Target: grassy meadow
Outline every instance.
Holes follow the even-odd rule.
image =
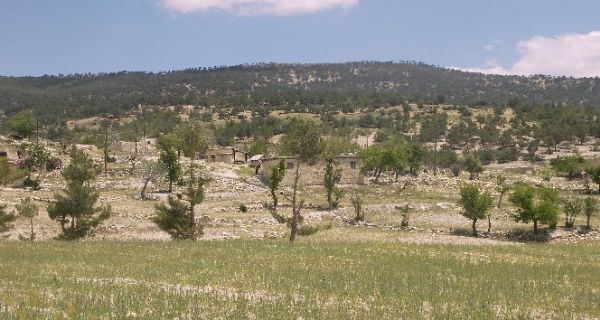
[[[600,242],[572,244],[515,244],[495,246],[425,245],[363,241],[326,240],[315,236],[292,245],[283,240],[247,241],[182,242],[90,241],[71,243],[54,241],[34,242],[0,242],[0,319],[66,318],[71,319],[379,319],[482,319],[497,318],[520,319],[596,319],[600,317]]]

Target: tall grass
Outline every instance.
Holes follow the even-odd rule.
[[[600,317],[600,246],[596,243],[568,245],[469,246],[331,242],[308,242],[291,245],[283,241],[186,242],[84,242],[80,243],[46,242],[34,243],[0,242],[0,318],[13,319],[57,318],[227,319],[293,319],[297,318],[352,319],[409,319],[446,318],[451,319],[528,318],[587,319]]]

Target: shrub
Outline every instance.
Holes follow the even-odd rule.
[[[355,212],[355,216],[354,220],[357,221],[365,221],[365,216],[363,210],[363,200],[361,196],[357,194],[353,194],[350,199]]]
[[[583,213],[585,214],[587,222],[585,226],[589,229],[591,226],[591,217],[597,214],[599,207],[598,201],[596,198],[592,197],[586,197],[584,200]]]
[[[513,186],[513,192],[509,199],[518,209],[514,217],[516,221],[525,223],[534,222],[534,233],[538,235],[538,224],[541,223],[547,224],[551,227],[555,226],[558,218],[558,204],[559,200],[557,191],[550,188],[533,186],[533,185],[523,183]]]
[[[410,208],[408,204],[401,207],[395,207],[397,208],[395,209],[400,211],[402,216],[401,227],[407,228],[409,226],[411,214],[410,213]]]
[[[565,226],[569,228],[574,227],[576,217],[582,212],[584,207],[584,203],[579,199],[568,198],[562,201],[565,214]]]
[[[19,238],[23,240],[31,240],[31,241],[35,240],[35,236],[33,219],[39,214],[39,210],[33,202],[30,197],[26,197],[28,198],[23,199],[20,204],[16,205],[16,210],[19,216],[29,219],[29,223],[30,227],[29,235],[24,235],[26,236],[19,235]]]
[[[569,178],[574,178],[581,175],[582,171],[584,171],[585,166],[586,162],[584,158],[579,155],[574,155],[576,156],[560,157],[551,160],[551,164],[554,170],[561,174],[565,174]]]
[[[459,203],[464,209],[461,214],[472,221],[472,226],[473,234],[477,235],[476,225],[477,221],[485,218],[489,215],[488,211],[492,208],[493,204],[491,196],[488,192],[480,192],[479,188],[475,185],[470,184],[462,187],[460,191],[460,197]]]
[[[473,180],[477,179],[480,173],[483,172],[483,167],[480,160],[479,159],[475,154],[470,154],[466,155],[463,161],[463,166],[466,172],[467,171],[470,175],[468,179]]]

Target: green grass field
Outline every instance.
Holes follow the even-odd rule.
[[[22,242],[0,242],[0,319],[68,318],[85,319],[129,318],[152,319],[395,319],[446,318],[451,319],[528,318],[591,319],[600,317],[600,244],[596,242],[569,245],[537,244],[494,246],[418,245],[371,242],[328,241],[306,238],[293,245],[281,240],[263,241],[191,242],[121,242],[95,241],[72,243],[52,241],[32,243]]]

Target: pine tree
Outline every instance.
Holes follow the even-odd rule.
[[[96,178],[97,174],[93,167],[92,160],[83,152],[73,148],[71,151],[71,163],[63,170],[62,175],[68,184],[63,194],[55,194],[56,202],[48,207],[48,213],[50,218],[58,222],[61,227],[62,234],[59,238],[70,240],[82,238],[93,234],[93,229],[110,217],[111,210],[110,206],[99,207],[95,207],[99,195],[92,183]]]
[[[268,178],[267,181],[271,196],[273,200],[273,209],[276,210],[278,206],[278,198],[276,192],[284,178],[286,169],[284,160],[281,160],[276,167],[271,168],[271,174]]]
[[[21,201],[21,203],[15,206],[17,212],[19,216],[29,219],[30,229],[29,235],[25,238],[31,240],[31,241],[35,240],[34,224],[33,219],[39,214],[39,210],[30,197],[27,197]]]
[[[173,183],[179,179],[181,175],[181,169],[176,152],[173,148],[167,148],[166,150],[162,150],[159,157],[159,162],[163,165],[166,170],[168,180],[169,184],[169,193],[172,193],[173,189]]]
[[[195,217],[195,206],[204,201],[204,185],[209,181],[205,179],[199,178],[197,179],[191,179],[185,194],[187,202],[182,200],[181,196],[176,198],[171,196],[168,199],[168,205],[160,204],[155,207],[156,211],[156,215],[152,220],[160,229],[166,232],[175,240],[195,240],[203,235],[204,224],[197,224]]]
[[[333,157],[326,160],[326,165],[324,177],[324,186],[325,186],[328,205],[328,210],[332,210],[338,204],[340,199],[342,195],[342,191],[336,186],[341,180],[341,169],[335,169]],[[334,195],[337,197],[334,200]]]

